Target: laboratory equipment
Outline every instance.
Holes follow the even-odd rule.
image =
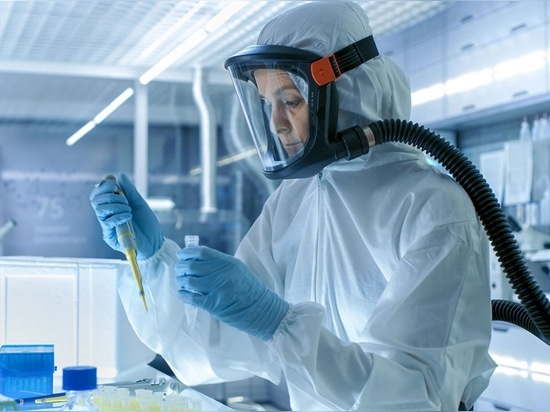
[[[127,221],[116,226],[116,231],[118,240],[129,263],[140,293],[145,309],[147,311],[147,304],[143,287],[142,279],[139,267],[137,263],[137,248],[134,230],[131,221]],[[115,176],[110,174],[105,176],[103,180],[99,185],[100,185],[104,182],[109,181],[115,183],[115,193],[124,195],[118,184]]]
[[[53,375],[55,370],[54,361],[54,346],[51,344],[46,344],[34,345],[31,344],[27,345],[3,345],[0,349],[0,393],[11,398],[21,398],[46,395],[52,393],[53,387]]]
[[[63,368],[62,387],[66,392],[66,404],[60,409],[63,411],[100,411],[94,402],[93,397],[97,387],[97,368],[92,366],[71,366]]]

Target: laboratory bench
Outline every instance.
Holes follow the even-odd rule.
[[[53,345],[55,353],[54,393],[61,388],[61,371],[63,367],[80,364],[97,366],[99,384],[119,382],[129,382],[158,377],[159,371],[147,365],[155,356],[137,337],[129,324],[117,294],[117,278],[128,263],[122,260],[27,257],[1,257],[0,262],[0,302],[0,320],[4,326],[0,331],[0,342],[13,344],[36,343]],[[494,322],[490,352],[498,365],[487,388],[476,405],[478,411],[526,410],[543,411],[550,405],[550,347],[527,332],[513,325]],[[244,394],[254,401],[281,400],[274,405],[287,403],[283,387],[270,387],[259,379],[228,383],[221,394],[216,393],[218,386],[186,388],[187,392],[203,400],[203,410],[235,410],[224,404],[231,393]],[[550,260],[550,252],[527,257],[532,261],[542,264]],[[50,308],[37,312],[36,307]],[[276,410],[268,405],[263,409]]]
[[[550,406],[550,347],[533,335],[517,326],[502,322],[494,322],[490,351],[490,355],[498,365],[494,372],[489,385],[475,405],[475,410],[480,411],[547,411]]]

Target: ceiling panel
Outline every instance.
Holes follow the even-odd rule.
[[[186,112],[193,105],[190,86],[193,69],[198,66],[209,69],[211,81],[216,92],[230,90],[229,79],[223,68],[223,63],[226,58],[254,42],[261,28],[271,18],[282,11],[300,5],[303,1],[239,1],[99,0],[78,0],[0,1],[0,120],[36,119],[42,121],[87,121],[127,87],[131,86],[141,75],[174,50],[183,46],[197,33],[208,27],[214,17],[229,7],[241,8],[219,28],[209,33],[205,39],[187,52],[148,86],[152,120],[157,112],[162,118],[196,119],[196,116],[161,116],[169,105],[178,105],[180,111]],[[368,12],[375,35],[379,36],[408,27],[443,10],[451,2],[430,0],[412,1],[376,1],[356,1]],[[110,120],[131,120],[132,110],[122,108]]]

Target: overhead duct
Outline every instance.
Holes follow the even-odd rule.
[[[202,213],[212,213],[217,211],[216,190],[217,171],[216,166],[217,144],[217,126],[215,112],[208,93],[207,76],[202,67],[197,67],[194,72],[193,93],[200,115],[200,146],[201,166],[202,170],[201,177],[201,206],[200,208]]]

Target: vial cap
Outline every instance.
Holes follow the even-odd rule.
[[[97,368],[93,366],[72,366],[63,368],[62,381],[62,389],[68,391],[91,390],[95,390],[97,387]]]

